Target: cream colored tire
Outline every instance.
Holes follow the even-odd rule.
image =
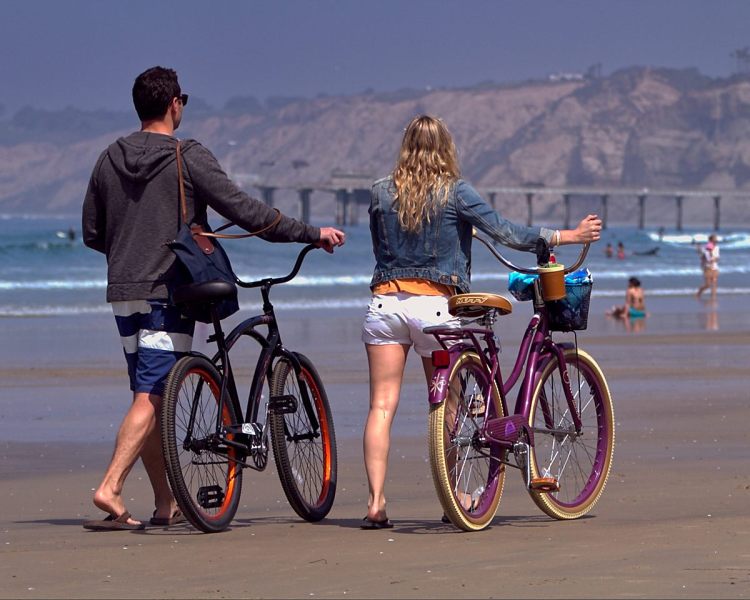
[[[455,526],[466,531],[476,531],[484,529],[492,522],[501,498],[505,476],[505,466],[501,461],[504,453],[497,446],[491,447],[478,441],[478,434],[486,418],[502,416],[503,412],[499,392],[481,363],[480,357],[474,351],[465,351],[458,359],[451,369],[448,380],[451,391],[446,400],[439,404],[431,406],[429,418],[429,452],[434,485],[444,513]],[[491,395],[491,403],[487,404],[484,398]]]
[[[593,358],[583,350],[570,348],[564,351],[573,398],[579,406],[583,428],[580,434],[576,434],[569,410],[556,360],[549,361],[544,367],[533,392],[528,423],[534,434],[534,446],[530,452],[532,477],[554,477],[560,485],[559,491],[553,493],[529,492],[532,498],[542,511],[553,518],[563,520],[580,518],[591,510],[603,493],[611,467],[615,440],[615,426],[612,399],[602,370]]]

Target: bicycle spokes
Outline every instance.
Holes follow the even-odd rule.
[[[466,530],[476,530],[486,527],[493,517],[501,496],[504,477],[504,466],[501,462],[502,451],[485,437],[485,422],[489,415],[502,415],[502,407],[497,389],[490,382],[479,356],[473,352],[465,352],[457,361],[448,379],[449,391],[445,400],[440,405],[433,405],[430,415],[430,457],[436,489],[445,513],[454,524]]]
[[[534,437],[534,445],[531,451],[532,478],[557,480],[561,488],[551,493],[538,493],[546,490],[532,490],[532,498],[548,515],[561,519],[576,518],[591,509],[603,490],[609,470],[614,442],[614,424],[611,398],[601,371],[590,356],[582,351],[566,350],[566,360],[571,387],[559,375],[556,364],[550,362],[542,373],[531,405],[530,424]],[[572,414],[566,391],[571,394],[577,414]],[[576,428],[576,419],[581,424]]]
[[[271,397],[269,405],[269,420],[274,454],[282,486],[291,505],[302,518],[312,521],[320,520],[330,511],[335,493],[336,456],[335,451],[335,435],[327,396],[317,373],[308,358],[296,353],[293,357],[280,359],[274,368],[271,380]],[[294,360],[298,366],[299,372],[294,369]]]

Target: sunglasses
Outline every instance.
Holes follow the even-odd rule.
[[[188,101],[188,94],[181,94],[181,95],[177,97],[181,102],[183,106],[187,105]]]

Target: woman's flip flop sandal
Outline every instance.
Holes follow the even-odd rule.
[[[368,530],[373,530],[388,529],[393,528],[393,523],[388,519],[381,521],[375,521],[371,520],[367,517],[363,517],[363,523],[360,525],[361,529]]]

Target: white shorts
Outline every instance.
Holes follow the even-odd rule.
[[[416,352],[423,357],[429,357],[432,351],[442,348],[434,336],[422,332],[425,327],[437,325],[456,327],[460,325],[459,319],[450,315],[448,311],[448,298],[443,296],[425,296],[402,292],[372,296],[362,328],[362,341],[366,344],[376,345],[399,344],[413,345]]]

